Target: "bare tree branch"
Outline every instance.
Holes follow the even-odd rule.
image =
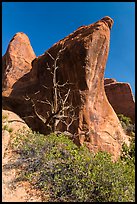
[[[64,106],[68,98],[70,93],[70,88],[65,96],[65,99],[63,103]]]
[[[74,84],[73,83],[69,83],[68,80],[64,83],[62,84],[61,85],[59,81],[57,81],[57,75],[58,71],[60,68],[58,65],[58,60],[60,59],[60,55],[65,48],[65,47],[58,51],[56,58],[53,57],[48,51],[46,52],[54,62],[52,67],[51,68],[47,62],[47,68],[50,72],[51,75],[52,73],[52,94],[53,100],[50,101],[49,99],[43,100],[39,100],[39,99],[34,102],[34,100],[28,96],[24,97],[26,101],[30,100],[32,104],[32,106],[34,110],[35,115],[48,127],[50,127],[54,133],[57,129],[57,127],[60,122],[66,125],[67,131],[69,131],[70,127],[73,123],[74,121],[78,120],[78,117],[76,117],[76,113],[75,110],[77,107],[74,108],[71,102],[70,101],[70,91],[71,93],[70,85]],[[40,114],[39,113],[36,106],[36,102],[49,105],[49,108],[45,116],[43,116]],[[45,86],[47,85],[41,85],[46,89],[50,89],[50,87]],[[39,91],[38,91],[34,94],[36,95],[41,92]],[[64,92],[65,90],[65,94]]]
[[[53,56],[47,51],[46,52],[51,58],[51,59],[55,60]]]
[[[42,85],[45,89],[49,89],[47,86],[43,85]]]
[[[39,91],[38,91],[34,93],[36,95],[41,92]]]
[[[27,94],[25,98],[25,96],[23,96],[26,101],[27,99],[27,101],[31,99],[30,96],[29,98]]]
[[[38,112],[37,113],[36,106],[33,100],[31,98],[31,101],[33,105],[35,114],[36,114],[39,119],[43,121],[43,123],[46,123],[46,121],[45,117],[41,116]]]

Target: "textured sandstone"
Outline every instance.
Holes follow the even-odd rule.
[[[17,33],[17,35],[16,33],[10,42],[7,50],[5,55],[3,56],[2,61],[3,66],[2,67],[2,81],[3,95],[4,95],[8,96],[11,92],[13,88],[14,83],[27,73],[29,72],[32,67],[31,68],[31,63],[34,58],[36,57],[34,52],[30,44],[29,37],[28,39],[27,35],[21,32]],[[23,84],[19,84],[20,86]]]
[[[111,84],[111,83],[115,83],[116,81],[116,79],[112,78],[114,79],[110,78],[105,78],[104,81],[104,85]]]
[[[25,119],[25,120],[30,127],[41,132],[45,132],[48,130],[34,112],[34,108],[29,98],[33,99],[38,113],[43,117],[46,117],[48,111],[50,112],[49,106],[41,101],[52,101],[52,90],[53,84],[51,71],[53,71],[54,60],[51,57],[55,58],[61,49],[61,51],[57,65],[59,68],[57,74],[58,81],[62,84],[68,81],[70,90],[69,103],[73,105],[76,109],[75,113],[78,118],[70,127],[70,132],[77,133],[78,137],[74,139],[76,143],[78,140],[80,144],[85,143],[91,151],[96,152],[99,150],[104,150],[113,154],[115,160],[120,154],[122,142],[126,141],[126,135],[125,135],[118,119],[106,96],[104,88],[104,72],[109,50],[110,34],[110,30],[113,24],[113,20],[109,17],[104,17],[104,18],[88,26],[82,26],[68,36],[56,43],[46,52],[42,55],[34,59],[32,63],[33,67],[30,72],[18,80],[14,85],[13,90],[9,97],[4,97],[3,101],[5,107],[7,107],[13,110]],[[58,127],[59,131],[66,131],[64,124],[60,123]],[[22,81],[26,83],[25,87],[19,85]],[[66,93],[64,89],[63,91],[64,95]],[[18,87],[15,90],[14,87]]]
[[[2,159],[4,156],[5,150],[7,149],[10,139],[10,133],[6,130],[2,130]]]
[[[133,96],[131,88],[129,83],[117,82],[114,79],[113,83],[105,83],[105,91],[108,99],[113,108],[117,114],[122,114],[126,116],[131,118],[133,123],[134,121],[135,123],[135,105],[134,96]],[[113,80],[109,79],[110,82],[113,82],[111,81]],[[107,81],[106,79],[105,81]]]
[[[2,110],[2,117],[6,119],[3,119],[2,124],[3,128],[5,126],[7,126],[7,128],[12,130],[13,131],[9,133],[8,131],[3,129],[2,132],[2,159],[4,156],[5,150],[7,149],[12,135],[13,135],[18,132],[16,131],[23,129],[25,130],[29,129],[29,128],[25,122],[16,114],[10,111],[6,110]]]

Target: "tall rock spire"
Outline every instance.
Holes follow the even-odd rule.
[[[2,72],[2,88],[5,93],[10,94],[11,90],[12,91],[14,83],[22,77],[22,76],[30,71],[32,67],[31,68],[31,63],[32,61],[36,56],[31,46],[30,41],[27,35],[22,32],[17,32],[19,33],[16,33],[10,42],[7,50],[5,54],[2,59],[2,65],[3,63]]]

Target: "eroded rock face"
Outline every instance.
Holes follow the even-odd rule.
[[[105,78],[104,81],[104,85],[111,84],[111,83],[115,83],[116,81],[116,79],[112,78]]]
[[[24,134],[25,132],[25,130],[29,130],[29,128],[26,124],[19,116],[12,112],[7,110],[2,110],[2,119],[3,117],[2,122],[2,159],[4,156],[5,150],[7,149],[11,138],[17,134],[18,130],[24,130]],[[5,126],[9,129],[7,130],[4,128]],[[8,130],[10,130],[11,129],[13,131],[9,132]]]
[[[14,89],[8,98],[4,97],[3,101],[5,106],[9,107],[22,117],[26,117],[24,119],[31,128],[42,132],[46,132],[47,128],[43,122],[37,117],[36,113],[45,118],[52,112],[49,104],[44,102],[49,100],[50,104],[53,100],[52,90],[53,92],[53,76],[54,68],[58,65],[57,74],[57,80],[61,86],[67,82],[68,86],[61,89],[62,99],[68,93],[68,89],[70,89],[70,93],[68,99],[69,103],[74,107],[76,119],[72,124],[68,130],[78,136],[73,139],[81,144],[85,143],[91,151],[96,152],[99,150],[109,151],[115,159],[119,157],[122,143],[126,140],[126,136],[124,133],[116,114],[107,99],[104,88],[104,72],[109,50],[110,34],[110,30],[113,24],[113,20],[109,17],[104,17],[104,18],[88,26],[82,26],[68,36],[56,43],[46,52],[33,60],[32,65],[33,67],[30,72],[18,80],[14,85]],[[67,130],[65,124],[70,122],[71,116],[63,120],[66,123],[60,122],[58,125],[58,130],[63,131]],[[23,81],[25,81],[25,87],[18,85]],[[55,60],[59,56],[59,59]],[[32,107],[32,101],[34,102]],[[67,111],[66,114],[70,114]]]
[[[28,73],[32,67],[31,68],[31,63],[32,61],[36,56],[30,44],[30,43],[29,39],[27,35],[21,32],[17,33],[17,35],[16,33],[10,42],[7,50],[5,55],[3,56],[2,61],[2,83],[3,95],[4,95],[8,96],[11,92],[13,88],[14,83],[18,81],[24,74]]]
[[[105,91],[108,99],[113,108],[117,114],[122,114],[126,116],[131,118],[133,123],[135,122],[135,103],[133,95],[130,84],[128,83],[118,82],[115,80],[109,79],[105,79],[104,82]]]

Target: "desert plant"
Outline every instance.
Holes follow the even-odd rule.
[[[124,114],[119,114],[117,115],[119,119],[119,120],[124,122],[127,126],[128,125],[131,123],[131,119],[129,117],[122,115]]]
[[[13,130],[12,126],[11,128],[10,125],[10,120],[8,120],[8,115],[2,113],[2,130],[7,130],[10,134]]]
[[[129,147],[124,143],[122,146],[122,151],[121,158],[124,162],[125,161],[130,164],[133,163],[135,166],[135,137],[134,137],[130,139],[131,141],[130,142],[130,146]]]
[[[4,121],[8,119],[8,116],[7,115],[2,113],[2,121]]]
[[[135,195],[135,173],[134,164],[126,162],[122,159],[120,159],[115,163],[111,161],[111,155],[105,152],[99,152],[94,155],[84,146],[79,148],[69,139],[63,134],[55,135],[57,134],[51,134],[47,136],[37,133],[31,131],[24,133],[19,131],[18,135],[13,142],[13,148],[19,153],[26,163],[24,169],[19,176],[22,179],[26,179],[30,181],[34,186],[40,189],[43,193],[43,195],[49,195],[49,201],[53,201],[68,202],[72,201],[75,202],[120,202],[125,201],[133,202]]]
[[[131,119],[130,118],[123,115],[123,114],[119,114],[117,115],[125,132],[127,134],[131,136],[134,136],[135,130],[135,124],[133,124]]]
[[[8,126],[10,125],[8,123],[4,124],[3,122],[2,126],[2,130],[5,130],[9,132],[10,134],[13,130],[13,128]]]

